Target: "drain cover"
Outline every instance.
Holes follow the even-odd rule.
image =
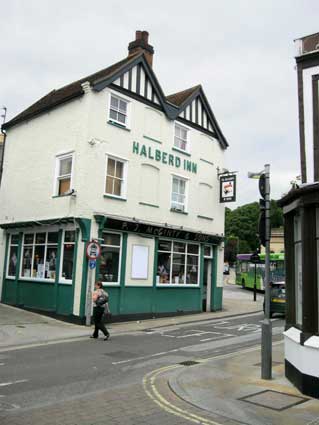
[[[189,360],[179,363],[180,365],[187,366],[192,366],[198,364],[199,364],[199,362],[190,360]]]
[[[238,399],[240,400],[263,407],[278,411],[282,411],[294,406],[308,401],[308,399],[301,397],[279,392],[270,390],[266,390],[260,392],[243,397]]]

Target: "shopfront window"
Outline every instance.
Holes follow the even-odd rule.
[[[23,239],[21,277],[25,278],[54,280],[56,276],[56,264],[58,241],[58,232],[40,232],[36,233],[25,233]]]
[[[18,255],[18,251],[19,235],[15,234],[11,234],[13,235],[10,235],[10,242],[8,255],[7,276],[8,277],[15,277],[16,275],[17,265]]]
[[[296,320],[296,324],[302,325],[302,251],[301,228],[301,217],[298,213],[294,218],[294,246],[295,278],[295,300]]]
[[[103,240],[101,244],[101,252],[99,272],[99,280],[105,283],[112,284],[118,284],[119,282],[120,267],[121,249],[121,235],[119,234],[106,232],[102,234]]]
[[[74,260],[75,243],[76,237],[76,233],[73,229],[71,232],[70,230],[65,230],[63,236],[62,256],[61,279],[63,282],[72,283],[73,274]]]
[[[160,240],[158,248],[158,259],[157,280],[159,284],[184,285],[199,285],[199,245],[190,243],[168,241],[166,240]]]

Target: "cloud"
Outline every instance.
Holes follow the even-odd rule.
[[[9,119],[48,92],[107,66],[126,56],[128,42],[132,40],[136,29],[147,29],[150,33],[150,42],[155,48],[154,69],[166,94],[174,92],[201,83],[230,146],[227,154],[228,168],[239,171],[238,204],[254,201],[259,198],[253,183],[246,178],[248,171],[262,168],[267,161],[271,164],[273,197],[279,197],[291,179],[299,173],[299,148],[297,118],[297,95],[293,39],[318,31],[319,3],[315,0],[302,1],[292,0],[243,0],[222,2],[215,0],[200,0],[195,3],[178,0],[155,2],[143,0],[137,2],[108,0],[96,0],[90,3],[82,0],[55,1],[13,0],[1,4],[2,17],[0,29],[1,76],[0,89],[0,104],[6,104]]]

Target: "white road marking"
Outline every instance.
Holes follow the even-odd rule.
[[[12,385],[21,383],[28,382],[28,380],[24,379],[22,380],[20,380],[8,382],[0,383],[0,387],[2,387]]]
[[[4,363],[0,363],[0,366],[4,366],[6,364]]]
[[[142,360],[148,359],[164,355],[179,351],[181,349],[174,349],[172,350],[171,350],[164,352],[155,353],[150,355],[137,357],[116,362],[112,362],[112,365],[116,365],[128,363],[133,361]]]

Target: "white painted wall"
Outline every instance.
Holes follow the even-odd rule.
[[[131,99],[131,131],[123,130],[107,123],[106,107],[110,90],[106,89],[100,93],[91,92],[86,95],[90,106],[89,127],[87,140],[81,147],[77,169],[80,179],[79,194],[77,198],[78,211],[85,216],[92,214],[92,210],[96,212],[146,219],[155,223],[166,223],[208,233],[224,233],[224,205],[219,203],[219,185],[216,167],[223,168],[223,159],[224,153],[217,141],[192,128],[190,132],[191,142],[191,157],[187,157],[172,150],[174,138],[174,122],[170,121],[163,115],[139,102]],[[128,160],[128,171],[127,198],[126,202],[104,197],[106,157],[107,153]],[[132,153],[133,141],[146,146],[173,154],[177,154],[181,159],[191,160],[197,164],[197,174],[190,173],[180,168],[176,168]],[[160,167],[160,183],[158,196],[160,208],[153,208],[138,204],[142,201],[141,176],[142,164],[147,163]],[[171,182],[174,172],[189,179],[189,215],[184,215],[176,213],[170,211]],[[215,219],[211,222],[196,217],[202,210],[206,200],[200,198],[199,185],[202,181],[212,185],[213,210],[207,209],[207,215]],[[148,116],[156,129],[152,135],[150,126],[146,127]],[[160,144],[144,138],[147,129],[148,136],[163,142]],[[201,158],[213,162],[214,166],[204,163]],[[96,142],[93,146],[86,142],[94,139]],[[149,184],[146,178],[144,184]]]
[[[312,86],[312,76],[319,73],[319,66],[310,68],[304,69],[302,74],[303,80],[304,111],[305,142],[306,158],[307,182],[309,183],[314,181],[314,166],[313,143],[313,103]]]
[[[301,332],[297,329],[292,327],[284,332],[285,350],[285,358],[302,373],[305,374],[316,377],[319,377],[319,364],[318,360],[319,352],[319,336],[313,336],[306,341],[303,346],[300,343],[300,336]]]

